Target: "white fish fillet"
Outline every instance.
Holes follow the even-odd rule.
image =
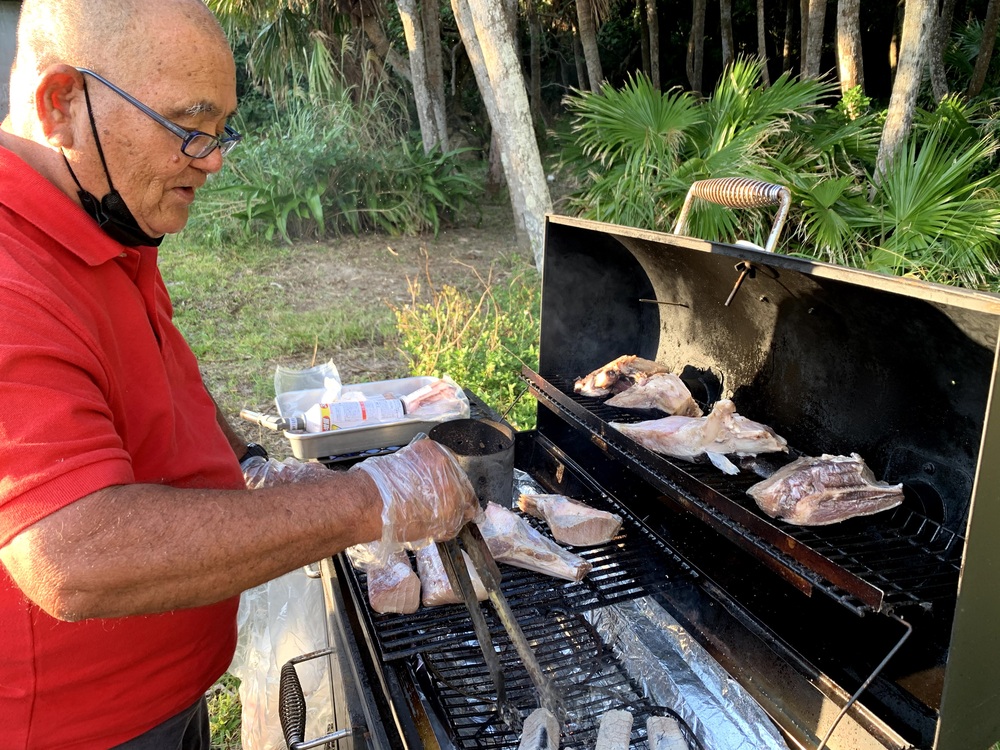
[[[557,494],[521,494],[517,506],[524,512],[546,522],[553,536],[558,542],[575,546],[592,546],[606,543],[615,537],[622,525],[622,518],[618,515],[597,509],[563,495]]]
[[[649,750],[689,750],[689,746],[683,736],[679,722],[672,717],[664,716],[652,716],[647,719],[647,737]]]
[[[858,454],[852,453],[849,457],[825,454],[819,457],[801,457],[778,470],[771,477],[750,487],[747,492],[765,513],[786,522],[799,525],[828,525],[854,517],[874,514],[898,506],[904,499],[902,484],[890,484],[876,480],[873,473]]]
[[[740,471],[725,455],[730,454],[748,456],[772,452],[787,452],[787,441],[765,425],[746,418],[736,413],[734,403],[726,398],[717,402],[708,416],[700,417],[672,416],[656,420],[649,420],[632,424],[612,422],[612,426],[650,450],[666,455],[691,461],[704,453],[717,468],[728,474],[736,474]]]
[[[574,392],[593,397],[601,397],[624,390],[637,383],[643,382],[653,374],[670,372],[668,368],[656,362],[633,355],[624,355],[601,367],[574,382]]]
[[[421,581],[413,570],[408,556],[404,551],[391,554],[385,566],[367,568],[368,599],[373,610],[380,613],[402,613],[407,614],[416,612],[420,605],[421,595]]]
[[[558,750],[560,741],[560,733],[559,724],[555,716],[545,708],[537,708],[525,720],[522,730],[521,738],[519,743],[518,750]]]
[[[539,532],[517,514],[491,501],[486,507],[484,519],[478,525],[493,558],[497,561],[570,581],[580,581],[593,566],[583,558],[566,550]]]
[[[462,597],[452,588],[436,545],[432,544],[415,551],[419,576],[422,587],[422,602],[424,606],[429,607],[441,605],[463,603]],[[480,577],[467,553],[463,550],[462,552],[478,601],[485,601],[488,595]]]
[[[656,373],[624,390],[606,401],[607,405],[619,408],[637,408],[658,409],[668,414],[692,417],[702,417],[703,413],[685,384],[680,377],[672,373]]]
[[[629,711],[612,709],[605,712],[602,716],[595,745],[595,750],[627,750],[630,746],[633,717]]]

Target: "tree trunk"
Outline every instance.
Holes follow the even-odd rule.
[[[806,76],[807,64],[807,50],[809,39],[809,0],[800,0],[799,4],[800,18],[800,29],[799,62],[799,75],[802,77]]]
[[[409,60],[392,48],[390,43],[378,19],[370,14],[362,17],[362,27],[377,56],[392,68],[394,72],[412,85]]]
[[[425,153],[429,153],[435,147],[439,145],[439,136],[434,115],[432,99],[429,87],[426,53],[421,12],[417,6],[418,0],[399,0],[397,4],[408,49],[415,104]]]
[[[974,70],[967,93],[970,98],[977,96],[982,92],[996,39],[997,31],[1000,24],[1000,0],[989,0],[983,30],[981,46],[977,56]]]
[[[731,0],[720,0],[720,20],[722,51],[722,62],[724,70],[732,64],[734,57],[734,47],[732,23],[732,4]]]
[[[807,43],[804,47],[804,59],[802,71],[803,77],[818,78],[821,73],[820,69],[822,56],[825,24],[825,17],[827,0],[808,0]]]
[[[641,68],[646,77],[651,79],[650,59],[649,30],[645,10],[645,0],[638,0],[638,18],[640,27],[639,32]]]
[[[543,108],[541,90],[541,41],[542,31],[537,12],[537,6],[535,2],[529,2],[527,7],[530,47],[529,57],[530,63],[530,100],[532,116],[532,120],[543,132],[545,125],[545,114]]]
[[[791,61],[792,37],[794,29],[794,12],[796,0],[786,0],[786,8],[784,34],[782,49],[782,72],[789,72],[792,66]]]
[[[938,103],[948,95],[949,91],[944,63],[944,55],[950,38],[955,6],[955,0],[943,0],[940,13],[936,15],[934,22],[934,29],[928,52],[928,64],[933,96]]]
[[[896,16],[889,48],[889,61],[891,77],[894,82],[899,60],[900,35],[902,27],[904,14],[904,6],[905,0],[898,0]]]
[[[660,65],[660,41],[658,17],[658,5],[657,0],[645,0],[646,21],[649,33],[650,63],[650,76],[653,87],[657,90],[661,88]]]
[[[706,0],[693,0],[692,4],[693,8],[692,23],[688,44],[686,63],[686,72],[692,92],[697,95],[702,94],[702,84],[704,49]]]
[[[864,92],[864,82],[860,28],[860,0],[838,0],[837,13],[837,58],[841,92],[845,94],[851,89],[859,85]]]
[[[586,89],[588,85],[587,73],[582,46],[578,30],[574,28],[572,33],[573,39],[574,60],[577,74],[578,87],[581,91]]]
[[[432,112],[441,150],[446,152],[449,147],[446,106],[444,70],[442,57],[441,22],[441,9],[437,0],[421,0],[427,75],[427,86],[431,99]]]
[[[471,63],[496,137],[510,192],[516,232],[520,243],[531,249],[537,269],[541,271],[543,263],[543,238],[545,214],[553,208],[532,123],[524,79],[516,54],[512,32],[503,9],[494,4],[465,0],[452,0],[452,8]]]
[[[907,0],[900,44],[900,56],[881,139],[877,158],[875,180],[877,184],[891,167],[897,151],[907,138],[911,128],[922,74],[926,44],[936,8],[936,0]]]
[[[757,0],[757,28],[758,54],[763,62],[762,67],[762,84],[766,87],[770,85],[768,66],[768,62],[769,58],[767,53],[766,38],[765,7],[764,0]]]
[[[576,0],[576,5],[578,21],[578,28],[587,68],[591,91],[599,94],[604,78],[598,47],[596,21],[593,11],[592,0]]]

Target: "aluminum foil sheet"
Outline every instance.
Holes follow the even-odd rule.
[[[658,603],[647,597],[591,611],[587,618],[651,700],[658,705],[671,707],[684,718],[704,747],[714,750],[789,750],[776,727],[756,701]]]

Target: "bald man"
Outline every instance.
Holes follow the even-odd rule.
[[[183,228],[197,191],[241,137],[228,124],[236,106],[234,61],[219,25],[200,0],[24,0],[11,85],[10,114],[0,128],[0,605],[0,745],[4,748],[209,748],[203,694],[230,665],[239,592],[358,543],[382,539],[383,547],[451,536],[479,511],[471,487],[449,452],[424,439],[392,455],[367,461],[346,472],[318,472],[310,483],[247,491],[239,462],[248,449],[221,416],[201,380],[195,359],[171,321],[170,299],[156,266],[161,237]]]

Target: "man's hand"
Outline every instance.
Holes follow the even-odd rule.
[[[426,438],[415,441],[391,455],[372,457],[350,469],[364,471],[376,482],[383,500],[383,521],[382,548],[388,550],[405,542],[417,546],[434,541],[452,539],[466,523],[477,519],[482,512],[470,481],[449,450],[435,441]]]

